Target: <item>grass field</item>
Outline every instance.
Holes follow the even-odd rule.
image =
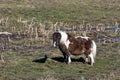
[[[64,63],[63,62],[63,58],[61,52],[57,49],[53,48],[52,44],[52,40],[51,38],[46,40],[46,42],[43,41],[38,39],[39,40],[33,39],[36,37],[31,37],[35,35],[30,35],[30,37],[29,38],[11,39],[10,43],[8,43],[6,47],[3,51],[0,45],[0,54],[3,56],[4,62],[0,61],[0,80],[120,80],[120,48],[120,44],[119,42],[115,43],[111,43],[104,45],[97,43],[97,53],[96,62],[94,66],[93,67],[87,64],[83,64],[81,58],[76,57],[72,56],[72,63],[68,65]],[[58,22],[62,22],[66,23],[70,25],[85,24],[89,23],[88,24],[96,26],[97,24],[101,23],[109,25],[115,25],[116,20],[119,24],[120,20],[120,4],[119,6],[120,1],[118,0],[0,0],[0,31],[7,31],[12,33],[12,31],[16,31],[21,32],[27,30],[32,26],[35,31],[36,26],[41,28],[38,29],[43,29],[40,26],[40,23],[50,22],[54,23]],[[49,30],[50,24],[47,24],[46,31]],[[116,34],[109,32],[109,35],[116,35]],[[45,35],[41,33],[40,33],[39,35]],[[47,59],[46,60],[45,55],[47,55]],[[17,21],[21,19],[21,22]],[[52,33],[48,34],[51,35]]]
[[[119,80],[120,78],[119,76],[120,72],[120,58],[119,60],[120,54],[120,44],[116,43],[117,44],[113,44],[110,46],[103,46],[100,44],[98,44],[98,49],[97,53],[96,62],[94,66],[93,67],[87,64],[83,64],[79,58],[72,58],[72,63],[68,65],[64,63],[63,64],[61,52],[58,50],[53,48],[47,47],[45,51],[45,48],[32,48],[34,47],[29,48],[21,46],[17,47],[15,51],[15,49],[6,50],[3,52],[1,52],[4,56],[5,63],[1,63],[0,66],[0,79],[3,80]],[[48,55],[48,59],[46,60],[45,61],[44,55]]]
[[[119,0],[101,0],[103,1],[97,0],[43,0],[24,0],[5,0],[0,2],[0,17],[7,17],[12,18],[12,19],[21,17],[28,20],[32,18],[32,17],[36,17],[38,19],[36,20],[43,21],[45,20],[50,21],[48,20],[55,21],[63,21],[67,22],[80,23],[84,20],[88,22],[92,22],[94,21],[96,22],[105,21],[101,19],[103,19],[108,20],[106,21],[112,23],[113,20],[117,18],[119,21],[120,14],[119,16],[120,12]]]

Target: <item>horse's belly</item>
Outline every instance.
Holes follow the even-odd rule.
[[[84,53],[84,51],[76,50],[70,53],[73,55],[80,55]]]

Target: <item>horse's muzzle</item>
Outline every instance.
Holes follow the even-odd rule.
[[[54,42],[53,45],[56,49],[57,47],[56,42]]]

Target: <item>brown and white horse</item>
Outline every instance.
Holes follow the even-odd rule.
[[[85,61],[86,62],[88,62],[88,57],[90,57],[90,63],[92,66],[95,62],[95,59],[94,61],[96,54],[96,43],[88,37],[84,37],[80,36],[74,37],[70,35],[64,31],[57,31],[53,33],[53,43],[54,47],[58,47],[63,54],[64,58],[64,60],[66,63],[70,63],[71,61],[70,55],[77,55],[75,56],[83,54],[86,56]]]

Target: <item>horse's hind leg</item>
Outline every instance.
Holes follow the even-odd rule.
[[[88,63],[89,59],[88,61],[88,55],[85,55],[85,63]]]
[[[90,61],[91,66],[93,66],[93,65],[95,61],[94,62],[94,57],[92,53],[90,55],[89,53]]]

